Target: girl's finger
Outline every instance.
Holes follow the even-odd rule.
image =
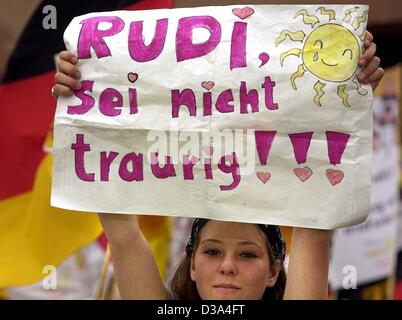
[[[373,36],[370,32],[366,30],[365,34],[364,45],[367,49],[369,47],[373,40]]]
[[[57,72],[55,76],[55,82],[56,84],[60,84],[68,87],[73,90],[77,90],[81,88],[81,86],[80,82],[75,79],[72,78],[67,75],[60,72]]]
[[[359,61],[359,65],[360,67],[364,67],[369,62],[372,60],[376,52],[376,45],[373,41],[371,44],[360,57]]]
[[[59,55],[60,60],[68,61],[69,62],[73,64],[76,64],[78,60],[76,56],[74,55],[69,51],[61,51]]]
[[[366,67],[366,68],[362,70],[362,72],[358,75],[358,79],[362,82],[364,83],[368,83],[371,76],[375,70],[379,68],[380,62],[381,62],[379,57],[375,56]]]
[[[384,69],[380,67],[381,68],[378,68],[373,72],[369,78],[369,81],[374,91],[374,89],[375,89],[382,78],[384,74]]]
[[[53,88],[54,97],[55,96],[71,96],[73,95],[73,91],[68,87],[60,84],[56,84]]]
[[[72,64],[66,61],[62,60],[60,60],[58,66],[59,66],[59,70],[60,72],[65,74],[68,75],[73,78],[78,79],[80,78],[80,73],[76,67]]]

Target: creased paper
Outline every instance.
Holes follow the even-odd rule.
[[[53,206],[82,211],[183,216],[331,229],[361,223],[368,213],[372,140],[372,87],[357,82],[358,67],[368,16],[368,5],[267,5],[233,6],[92,13],[74,18],[65,31],[64,38],[67,48],[78,56],[82,87],[73,97],[59,97],[55,119],[55,153],[51,202]]]

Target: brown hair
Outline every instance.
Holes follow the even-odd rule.
[[[197,239],[192,257],[185,255],[180,262],[172,279],[171,284],[171,290],[177,299],[182,300],[201,300],[195,283],[190,277],[191,260],[196,251],[198,239],[198,236]],[[286,273],[285,273],[283,261],[275,259],[272,248],[267,239],[266,240],[271,267],[276,260],[280,265],[279,273],[275,285],[271,288],[266,288],[262,298],[262,300],[283,300],[286,282]]]

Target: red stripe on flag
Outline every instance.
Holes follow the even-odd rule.
[[[396,285],[395,287],[394,300],[402,300],[402,280],[399,280]]]
[[[0,112],[1,125],[0,144],[0,200],[26,192],[31,190],[37,168],[44,155],[43,148],[43,143],[54,116],[54,112],[56,103],[50,93],[54,80],[54,72],[48,72],[48,73],[17,81],[0,85],[0,99],[1,103]]]
[[[102,249],[106,251],[108,245],[108,241],[104,232],[102,232],[102,234],[98,237],[97,241],[98,243],[102,248]]]
[[[0,85],[0,117],[2,124],[0,139],[0,200],[20,194],[31,190],[37,168],[44,155],[43,148],[43,143],[54,116],[54,112],[56,103],[49,93],[54,82],[54,71],[6,84]],[[167,8],[173,7],[173,0],[143,0],[124,8],[128,10],[137,10]]]
[[[124,8],[126,10],[142,10],[153,9],[172,8],[173,6],[173,0],[155,0],[151,1],[147,0],[142,0],[135,3]]]

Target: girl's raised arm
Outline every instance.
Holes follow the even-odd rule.
[[[122,299],[149,300],[168,299],[168,292],[161,278],[154,258],[151,250],[140,229],[137,216],[126,214],[114,214],[98,213],[99,219],[102,225],[108,240],[116,279],[119,291]]]
[[[329,258],[329,244],[331,231],[327,230],[310,229],[306,228],[294,228],[291,245],[291,248],[284,299],[291,300],[323,300],[328,298],[328,280]]]

